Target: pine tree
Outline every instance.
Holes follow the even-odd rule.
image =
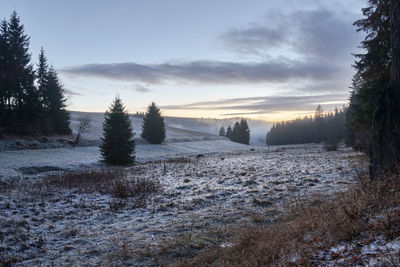
[[[241,119],[239,126],[239,135],[238,142],[243,144],[247,144],[248,146],[250,139],[250,130],[248,126],[247,122],[245,119]]]
[[[225,136],[226,132],[225,133],[225,129],[222,125],[219,131],[219,136]]]
[[[240,134],[240,126],[239,122],[236,122],[234,125],[232,132],[232,136],[231,140],[235,142],[239,142]]]
[[[316,133],[315,142],[317,143],[321,142],[324,138],[325,123],[323,110],[321,106],[322,105],[318,105],[316,109],[315,116],[315,135]]]
[[[370,154],[371,158],[370,174],[372,179],[382,178],[381,174],[389,170],[398,171],[398,167],[400,162],[400,109],[399,105],[400,101],[400,4],[398,0],[390,0],[390,12],[389,16],[390,24],[390,38],[391,48],[390,53],[391,57],[390,74],[390,81],[388,86],[384,88],[378,100],[373,114],[372,141]]]
[[[353,78],[353,82],[349,108],[346,120],[346,143],[353,146],[354,148],[368,153],[371,143],[371,131],[374,108],[377,100],[383,93],[385,88],[388,88],[390,81],[391,44],[390,37],[390,0],[369,0],[368,7],[361,9],[364,17],[354,23],[358,31],[364,31],[366,35],[365,39],[361,42],[361,46],[366,52],[362,54],[355,54],[356,60],[355,65],[356,73]]]
[[[48,67],[47,59],[45,55],[43,47],[42,47],[38,58],[39,62],[37,65],[36,73],[36,77],[37,85],[41,103],[42,104],[42,108],[48,107],[49,105],[48,99],[46,99],[46,90],[48,79],[49,65]]]
[[[232,130],[231,126],[228,126],[226,133],[226,137],[230,139],[231,141],[232,139]]]
[[[0,26],[0,74],[1,72],[0,79],[0,126],[9,124],[8,119],[10,116],[9,112],[11,111],[11,97],[7,79],[5,78],[8,76],[9,68],[9,56],[10,52],[7,33],[8,31],[8,25],[6,20],[2,20]]]
[[[37,122],[34,119],[38,117],[38,112],[37,108],[38,102],[38,96],[37,91],[34,85],[34,73],[32,65],[30,64],[31,56],[29,52],[29,37],[24,32],[24,26],[20,23],[20,19],[15,11],[11,15],[9,22],[7,23],[6,36],[8,47],[7,57],[8,61],[6,67],[9,71],[4,74],[9,92],[10,101],[9,105],[12,109],[19,123],[16,130],[23,133],[25,131],[24,127]]]
[[[166,132],[163,118],[161,115],[160,110],[153,101],[152,104],[148,106],[147,112],[146,113],[143,119],[142,128],[142,132],[141,137],[153,144],[161,144],[164,140],[166,136]]]
[[[45,109],[51,122],[53,130],[58,134],[71,134],[70,123],[70,117],[69,113],[65,110],[66,104],[65,91],[59,81],[57,73],[53,67],[48,70],[47,77],[46,85],[44,88],[44,99]]]
[[[135,143],[133,138],[134,134],[133,134],[129,115],[126,111],[119,97],[116,97],[109,110],[105,114],[105,119],[103,125],[103,131],[102,144],[100,147],[102,155],[105,161],[112,164],[121,165],[133,164],[135,160],[134,152],[135,150]]]

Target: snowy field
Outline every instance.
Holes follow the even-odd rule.
[[[161,162],[149,162],[137,165],[129,169],[130,176],[159,181],[163,190],[139,202],[135,198],[121,199],[109,194],[79,192],[78,189],[59,187],[51,190],[44,188],[39,191],[29,184],[40,179],[24,179],[19,186],[0,186],[0,250],[2,257],[24,265],[117,265],[121,264],[142,265],[153,265],[193,255],[194,251],[205,249],[211,246],[230,246],[229,236],[245,225],[254,225],[271,222],[281,217],[288,202],[315,194],[327,196],[335,191],[344,190],[349,183],[353,183],[354,170],[358,165],[360,155],[348,149],[343,148],[335,152],[325,152],[320,145],[305,145],[276,147],[269,153],[265,147],[253,147],[238,145],[224,140],[166,144],[163,153],[159,145],[153,154],[150,145],[137,146],[137,160],[147,161],[151,159],[184,156],[185,160],[168,161],[166,173]],[[20,170],[28,162],[34,166],[75,167],[82,163],[92,166],[99,161],[98,148],[76,148],[27,151],[13,151],[0,153],[1,170],[8,176],[13,168],[20,175]],[[198,153],[204,153],[205,157],[195,158]]]
[[[20,178],[30,178],[39,174],[47,174],[53,171],[62,170],[73,170],[104,165],[100,162],[101,155],[98,147],[76,147],[74,148],[65,148],[45,149],[29,150],[7,151],[0,152],[0,184],[18,180]],[[224,139],[218,140],[184,142],[168,143],[160,145],[142,144],[136,145],[136,158],[137,162],[145,162],[185,156],[188,157],[193,157],[199,154],[212,154],[235,153],[248,151],[252,148],[263,149],[267,149],[264,147],[258,147],[248,146],[236,143]]]

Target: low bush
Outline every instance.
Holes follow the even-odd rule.
[[[69,172],[59,175],[54,175],[46,177],[39,183],[49,189],[60,188],[71,188],[76,190],[81,193],[92,193],[96,192],[104,194],[109,194],[121,198],[135,197],[136,196],[146,194],[156,193],[161,190],[161,186],[158,180],[154,179],[130,177],[128,172],[121,168],[106,168],[108,169]]]

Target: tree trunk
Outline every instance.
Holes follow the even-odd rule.
[[[377,105],[374,111],[372,131],[371,154],[371,159],[370,174],[372,179],[378,179],[384,172],[396,167],[400,161],[400,0],[390,0],[391,43],[391,57],[392,61],[390,87],[385,89],[383,94],[377,102]]]

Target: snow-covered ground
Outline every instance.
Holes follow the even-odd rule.
[[[94,165],[101,165],[101,155],[98,147],[77,147],[73,148],[63,148],[47,149],[29,150],[7,151],[0,152],[0,183],[25,177],[29,178],[37,173],[42,173],[54,170],[73,170],[90,167]],[[136,160],[139,162],[145,162],[157,160],[165,160],[169,158],[180,157],[184,156],[189,157],[193,157],[199,154],[212,154],[235,153],[247,151],[251,149],[267,149],[264,147],[258,147],[248,146],[236,143],[223,139],[203,141],[182,142],[168,143],[160,145],[144,144],[140,144],[136,145]]]
[[[325,197],[335,191],[345,189],[348,184],[353,182],[354,171],[359,159],[359,154],[343,148],[335,152],[325,152],[321,145],[305,145],[276,147],[269,153],[265,147],[252,147],[239,145],[226,141],[215,140],[209,141],[178,143],[164,145],[166,151],[162,152],[160,145],[152,153],[149,145],[138,146],[137,156],[139,160],[144,160],[176,156],[191,157],[190,162],[167,163],[166,174],[162,163],[150,162],[134,166],[130,171],[133,176],[158,180],[163,188],[162,192],[148,198],[144,206],[138,207],[133,199],[124,200],[106,194],[94,193],[80,193],[75,189],[61,188],[48,193],[45,187],[39,194],[30,192],[29,179],[18,187],[2,186],[0,192],[0,252],[4,257],[25,265],[96,265],[128,263],[134,265],[160,264],[156,260],[166,254],[175,259],[190,255],[191,250],[221,244],[229,244],[227,230],[236,225],[264,223],[279,218],[284,211],[284,204],[289,200],[322,193]],[[98,162],[99,154],[97,148],[77,148],[73,149],[24,151],[0,153],[2,169],[14,169],[18,170],[26,165],[27,159],[34,165],[57,165],[66,162],[73,167],[83,162],[91,164]],[[179,242],[187,243],[187,252],[181,250],[164,252]],[[200,153],[211,153],[199,158],[193,157]],[[121,202],[125,203],[117,209],[113,207]],[[174,149],[180,153],[174,154]],[[48,153],[48,155],[34,153]]]

